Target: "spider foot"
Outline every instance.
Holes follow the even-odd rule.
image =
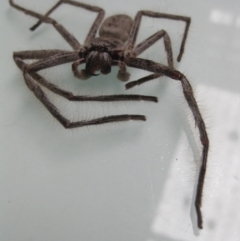
[[[157,78],[162,76],[162,74],[159,74],[155,73],[150,75],[149,75],[134,81],[130,82],[129,83],[125,85],[126,89],[129,89],[137,85],[140,85],[144,83]]]
[[[138,81],[132,81],[128,83],[125,85],[126,90],[127,89],[128,89],[132,88],[137,85],[139,85]]]
[[[40,21],[39,20],[36,24],[29,28],[31,31],[35,31],[36,28],[38,28],[38,25],[39,27],[42,22]]]

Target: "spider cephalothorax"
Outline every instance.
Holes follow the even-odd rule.
[[[184,96],[193,114],[200,136],[200,141],[202,145],[202,164],[198,179],[196,199],[195,204],[197,216],[198,227],[202,229],[202,215],[201,210],[203,186],[205,177],[209,143],[204,121],[199,110],[192,88],[187,78],[180,72],[175,70],[174,66],[172,50],[170,38],[167,32],[163,29],[158,31],[154,34],[136,45],[136,40],[142,16],[157,18],[162,18],[185,22],[185,28],[182,40],[179,54],[176,60],[180,61],[184,52],[184,48],[191,20],[189,17],[174,15],[143,10],[138,12],[133,20],[129,16],[122,14],[109,17],[101,24],[104,18],[105,11],[98,7],[71,0],[60,0],[44,15],[35,12],[24,8],[14,3],[13,0],[9,0],[11,6],[40,20],[30,29],[34,30],[43,23],[51,24],[68,43],[72,47],[73,51],[58,50],[35,50],[15,52],[13,55],[14,60],[23,73],[26,84],[33,93],[57,120],[66,128],[71,128],[115,122],[134,120],[146,121],[145,115],[131,115],[127,114],[107,116],[100,118],[89,120],[73,122],[63,116],[57,108],[50,101],[41,87],[42,86],[59,95],[71,101],[144,101],[157,102],[157,97],[141,95],[120,95],[98,96],[79,96],[64,90],[51,83],[37,73],[40,70],[71,62],[74,75],[81,79],[86,79],[99,73],[106,74],[111,73],[111,66],[118,66],[119,70],[117,78],[123,81],[129,80],[130,74],[126,71],[126,66],[142,69],[153,73],[138,80],[129,82],[125,85],[127,89],[131,88],[157,78],[163,75],[167,76],[174,80],[178,80],[182,87]],[[97,13],[97,16],[85,40],[84,44],[80,44],[77,39],[55,20],[49,17],[52,12],[63,3],[79,7]],[[167,57],[168,65],[164,65],[149,60],[138,58],[138,56],[160,39],[163,39]],[[28,64],[24,61],[26,59],[36,59],[34,63]],[[86,62],[86,68],[79,71],[78,66]],[[96,37],[97,32],[100,27],[99,37]]]
[[[130,74],[126,70],[126,65],[124,64],[125,52],[128,53],[128,51],[124,51],[124,43],[120,40],[103,37],[100,37],[91,39],[89,43],[81,48],[78,53],[80,59],[73,63],[73,71],[75,76],[83,80],[85,80],[93,76],[99,75],[99,71],[102,74],[109,74],[111,71],[111,67],[116,65],[120,68],[117,76],[119,80],[124,81],[129,80]],[[79,71],[78,66],[82,64],[86,63],[86,68]],[[134,55],[134,53],[131,54]]]

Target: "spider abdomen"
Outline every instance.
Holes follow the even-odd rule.
[[[125,42],[128,38],[133,24],[133,20],[127,15],[121,14],[117,15],[114,15],[107,18],[105,20],[101,26],[99,33],[100,37],[107,38],[113,38],[123,41],[121,42]]]

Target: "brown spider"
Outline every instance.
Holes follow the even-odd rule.
[[[184,96],[192,112],[199,131],[202,148],[201,167],[198,180],[195,204],[197,216],[198,227],[202,230],[202,216],[201,209],[203,188],[206,170],[207,159],[209,147],[209,142],[204,122],[195,99],[191,85],[185,76],[174,68],[171,44],[169,36],[166,31],[162,30],[159,31],[135,46],[136,39],[141,21],[142,16],[146,16],[156,18],[164,18],[173,20],[184,21],[186,24],[179,54],[177,60],[180,61],[183,54],[186,40],[191,20],[189,17],[168,14],[149,11],[139,11],[133,21],[128,15],[116,15],[109,17],[101,24],[105,14],[104,10],[98,7],[69,0],[59,0],[44,16],[15,4],[13,0],[9,0],[11,6],[27,14],[39,19],[39,21],[30,29],[33,31],[42,23],[51,24],[72,47],[74,51],[52,50],[35,50],[14,52],[13,57],[18,67],[22,70],[25,81],[28,87],[56,119],[66,128],[71,128],[115,122],[134,120],[140,120],[145,121],[146,117],[142,115],[118,115],[110,116],[84,121],[72,122],[63,116],[59,111],[49,100],[43,91],[41,85],[71,101],[128,101],[126,100],[138,101],[142,100],[147,101],[157,102],[157,98],[152,96],[134,95],[85,96],[77,96],[60,88],[49,82],[37,73],[40,70],[70,62],[73,62],[72,69],[75,76],[81,79],[86,79],[96,75],[96,71],[100,71],[103,75],[111,72],[111,66],[119,66],[118,78],[122,81],[127,81],[131,75],[126,71],[126,66],[147,70],[154,73],[143,78],[127,83],[126,88],[128,89],[164,75],[180,82],[182,86]],[[80,44],[75,37],[68,32],[63,26],[49,16],[53,11],[63,3],[68,4],[88,10],[97,13],[97,17],[93,23],[84,43]],[[163,38],[168,62],[168,66],[145,59],[137,58],[137,56],[147,49],[161,38]],[[31,64],[25,64],[24,59],[37,59],[39,60]],[[87,63],[85,69],[79,71],[77,67],[83,63]],[[99,28],[99,37],[95,36]]]

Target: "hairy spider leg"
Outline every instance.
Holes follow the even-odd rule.
[[[105,13],[105,11],[101,8],[87,4],[82,3],[74,1],[68,0],[60,0],[43,16],[44,18],[48,17],[51,13],[63,3],[71,5],[85,9],[89,11],[98,13],[98,14],[93,23],[85,40],[85,44],[89,42],[91,39],[95,37],[98,29],[104,17]],[[31,26],[31,30],[35,30],[38,26],[40,26],[43,21],[40,19],[32,28]]]
[[[140,120],[145,121],[146,117],[142,115],[117,115],[104,117],[86,121],[82,121],[72,122],[63,116],[59,111],[50,101],[42,89],[39,84],[41,84],[53,92],[60,95],[69,100],[74,101],[130,101],[139,101],[141,100],[146,101],[157,102],[157,98],[152,96],[132,95],[120,95],[98,96],[80,96],[74,95],[70,92],[65,91],[59,88],[55,84],[50,83],[36,72],[40,70],[55,66],[61,64],[74,61],[78,58],[77,52],[68,52],[57,50],[50,51],[44,50],[44,55],[42,51],[23,51],[14,53],[14,59],[19,68],[23,71],[24,78],[26,83],[29,88],[42,103],[57,120],[66,128],[71,128],[108,123],[112,122],[116,122],[132,120]],[[40,58],[41,59],[32,64],[27,65],[22,59],[28,59],[30,58],[36,59]],[[59,54],[59,52],[64,52],[63,54]]]
[[[187,38],[188,33],[191,21],[191,17],[161,13],[149,11],[139,11],[136,15],[135,17],[133,26],[127,43],[127,47],[131,49],[132,48],[134,47],[139,30],[142,18],[142,16],[146,16],[154,18],[163,18],[167,19],[180,21],[184,21],[186,24],[182,41],[179,54],[176,61],[180,61],[184,52],[185,43]],[[136,56],[137,56],[152,45],[157,41],[163,37],[164,37],[164,44],[168,59],[168,63],[169,67],[174,67],[173,63],[173,59],[171,62],[172,55],[171,44],[170,39],[167,33],[163,34],[163,32],[165,30],[161,30],[150,37],[143,41],[134,48],[134,53],[136,50]],[[137,85],[139,85],[151,80],[161,77],[161,74],[154,73],[154,74],[149,75],[132,82],[128,83],[126,86],[127,89],[131,88]]]
[[[167,56],[168,65],[170,68],[174,68],[173,57],[171,45],[171,41],[169,36],[166,31],[162,30],[159,31],[148,38],[139,43],[132,51],[136,54],[136,56],[140,55],[140,54],[151,46],[156,42],[162,38],[163,38],[164,42],[164,45]],[[128,89],[134,87],[134,86],[142,84],[146,82],[157,78],[162,76],[161,74],[155,73],[154,73],[134,81],[132,81],[128,83],[125,85],[126,89]]]
[[[184,52],[185,43],[187,38],[189,27],[191,22],[191,18],[190,17],[175,15],[162,13],[149,11],[142,10],[137,13],[135,17],[133,26],[131,30],[129,38],[126,46],[132,48],[134,47],[138,33],[141,22],[142,16],[146,16],[154,18],[162,18],[186,22],[186,24],[182,41],[179,54],[177,58],[177,61],[180,61]]]
[[[206,172],[208,152],[209,150],[209,141],[204,121],[202,117],[196,101],[194,95],[193,90],[188,80],[183,74],[176,70],[164,65],[149,60],[131,57],[125,60],[125,62],[128,66],[137,68],[142,69],[167,76],[173,79],[181,82],[184,96],[191,110],[195,120],[195,124],[198,128],[200,136],[200,140],[202,145],[202,150],[201,165],[198,180],[196,197],[195,201],[195,205],[197,216],[198,227],[201,229],[203,228],[203,222],[201,209],[202,203],[202,196],[205,176]]]
[[[22,67],[22,62],[16,61],[18,66],[22,71],[26,66],[30,71],[33,78],[39,83],[53,92],[60,95],[65,98],[72,101],[139,101],[144,100],[142,101],[158,102],[157,97],[152,96],[138,95],[120,95],[86,96],[77,96],[70,92],[60,89],[60,88],[44,79],[44,78],[35,72],[37,71],[51,67],[53,67],[54,62],[54,66],[71,61],[77,58],[76,53],[74,52],[58,50],[34,50],[32,51],[26,51],[14,52],[13,56],[15,60],[20,58],[21,60],[28,59],[41,59],[41,60],[29,65],[24,64]],[[56,58],[58,61],[53,60],[52,58]],[[52,57],[49,62],[49,57]],[[48,65],[50,61],[51,65]],[[65,57],[68,56],[68,59]]]
[[[43,22],[48,24],[52,24],[52,25],[59,33],[68,43],[74,50],[78,49],[82,46],[75,37],[66,30],[64,26],[63,26],[53,19],[48,17],[44,17],[44,15],[39,14],[35,12],[22,7],[14,3],[13,0],[9,0],[10,5],[16,9],[23,12],[27,15],[29,15],[39,19]]]

